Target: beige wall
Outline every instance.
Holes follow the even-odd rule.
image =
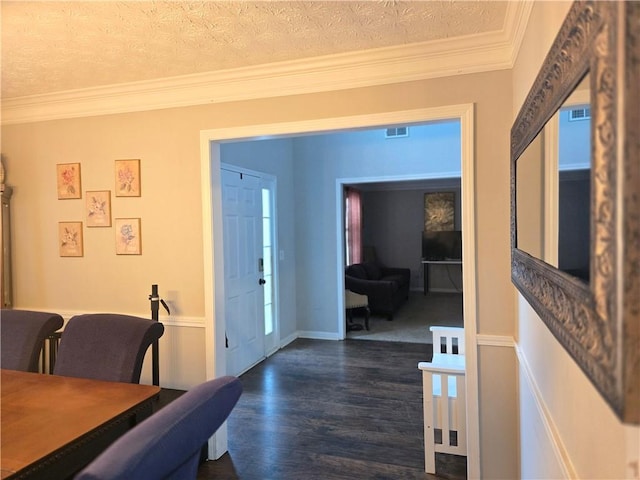
[[[203,316],[203,283],[199,138],[200,129],[350,115],[476,102],[476,150],[477,172],[476,179],[478,240],[479,332],[495,334],[512,334],[512,291],[509,281],[508,236],[509,194],[508,137],[511,107],[511,85],[509,73],[504,71],[339,92],[157,111],[6,126],[2,127],[3,153],[6,159],[8,182],[15,190],[13,200],[14,224],[15,304],[19,307],[57,308],[63,311],[116,309],[127,312],[143,313],[148,310],[147,296],[151,283],[158,283],[165,299],[174,305],[179,316],[193,317]],[[85,254],[83,258],[59,258],[56,238],[57,221],[84,220],[84,200],[56,200],[55,164],[67,162],[82,162],[83,190],[113,189],[113,161],[120,158],[140,158],[142,166],[142,196],[138,198],[112,198],[113,217],[142,217],[143,256],[116,256],[114,252],[114,231],[107,228],[85,228]],[[496,308],[497,303],[508,308]]]
[[[156,282],[175,313],[172,326],[161,341],[161,353],[173,360],[162,378],[166,386],[186,387],[204,379],[204,329],[191,325],[204,321],[199,132],[205,129],[373,113],[476,102],[476,190],[475,209],[477,232],[478,332],[490,335],[514,335],[514,297],[509,278],[509,130],[512,119],[511,72],[502,71],[354,90],[137,113],[7,126],[2,127],[2,149],[7,162],[8,182],[16,188],[13,203],[14,232],[15,307],[69,312],[109,310],[137,314],[147,314],[150,285]],[[113,217],[142,217],[143,256],[115,256],[113,228],[85,228],[85,254],[83,258],[59,258],[55,227],[59,220],[84,220],[84,200],[56,200],[55,164],[66,162],[82,162],[83,190],[113,189],[113,160],[122,158],[142,159],[142,196],[138,198],[112,198]],[[500,419],[500,409],[516,412],[515,361],[512,355],[492,351],[503,347],[483,346],[479,377],[483,478],[516,478],[518,465],[517,455],[511,453],[517,437],[517,422]]]
[[[640,429],[626,426],[620,423],[577,365],[569,356],[523,298],[518,296],[518,344],[520,387],[520,423],[521,477],[533,479],[554,478],[607,479],[638,478],[638,466]],[[513,72],[514,84],[514,119],[570,5],[565,2],[535,2],[522,48]]]

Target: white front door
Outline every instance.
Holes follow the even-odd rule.
[[[262,195],[259,177],[223,169],[221,173],[221,183],[223,222],[224,266],[225,288],[225,317],[227,350],[227,373],[231,375],[239,375],[260,361],[265,358],[264,329],[264,305],[262,243]]]

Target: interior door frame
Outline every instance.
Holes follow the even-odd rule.
[[[466,262],[463,276],[466,355],[467,409],[467,472],[469,478],[480,478],[479,403],[476,325],[477,307],[475,228],[475,152],[474,148],[475,130],[474,118],[475,104],[469,103],[456,105],[360,115],[213,129],[200,131],[200,140],[202,211],[204,270],[205,355],[207,380],[226,374],[224,343],[224,322],[216,322],[215,318],[224,318],[224,282],[221,220],[222,216],[220,180],[220,144],[225,142],[249,140],[267,136],[293,136],[310,133],[327,133],[360,128],[373,128],[399,124],[404,125],[447,119],[459,119],[461,126],[461,178],[463,222],[463,254]],[[209,442],[209,458],[219,458],[227,449],[227,433],[225,424]],[[340,259],[339,275],[342,282],[342,267]],[[338,304],[342,304],[343,300],[340,294]]]

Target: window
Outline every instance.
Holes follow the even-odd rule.
[[[345,229],[346,259],[347,265],[362,262],[362,245],[361,236],[362,224],[361,201],[361,195],[359,190],[347,186],[345,198]]]
[[[271,226],[272,226],[271,199],[270,190],[266,188],[262,188],[262,211],[263,233],[263,268],[262,277],[266,282],[264,285],[264,311],[265,335],[269,335],[273,332],[274,324],[274,312],[273,295],[274,291],[273,258],[273,238]]]

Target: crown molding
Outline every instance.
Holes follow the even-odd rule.
[[[526,29],[533,6],[535,0],[527,0],[519,2],[509,2],[507,8],[505,19],[505,24],[511,49],[510,64],[512,68],[515,63],[519,51],[523,41]]]
[[[2,100],[2,121],[3,125],[190,106],[349,89],[512,68],[531,10],[530,2],[508,2],[504,30],[497,32],[354,52],[212,72],[82,89]]]

